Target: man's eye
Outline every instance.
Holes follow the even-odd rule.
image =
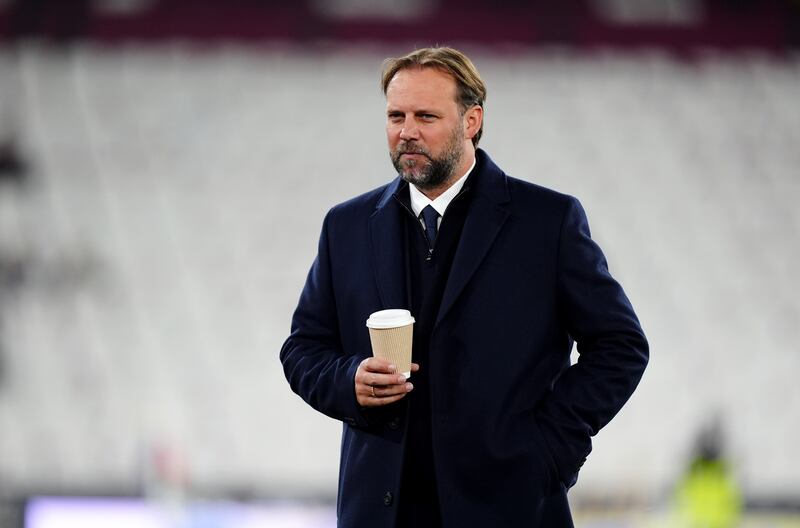
[[[431,120],[435,119],[436,116],[435,116],[431,114],[422,114],[422,116],[421,117],[426,120]]]

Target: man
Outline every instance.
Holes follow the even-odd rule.
[[[584,212],[576,199],[506,176],[477,145],[482,132],[486,88],[472,62],[452,48],[427,48],[385,62],[382,83],[387,103],[387,135],[391,160],[400,176],[389,184],[332,208],[325,219],[316,256],[280,355],[290,387],[315,409],[343,422],[337,515],[340,527],[572,527],[566,494],[591,448],[590,437],[611,420],[634,390],[648,361],[648,345],[627,297],[608,271],[603,254],[590,237]],[[373,311],[406,308],[415,316],[412,375],[408,381],[386,360],[372,358],[366,320]],[[579,361],[570,367],[572,340],[578,342]]]

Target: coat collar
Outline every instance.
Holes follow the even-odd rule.
[[[393,197],[406,183],[399,177],[388,185],[369,220],[370,249],[376,284],[383,309],[404,308],[411,309],[408,305],[406,291],[406,277],[404,267],[404,259],[405,251],[404,247],[403,214],[402,207]]]
[[[510,195],[506,176],[482,149],[477,149],[476,154],[476,165],[466,184],[473,194],[440,307],[437,323],[447,314],[481,263],[509,215],[508,206]],[[378,290],[384,309],[406,307],[403,236],[403,217],[399,202],[393,198],[406,184],[399,176],[388,185],[378,202],[369,223],[371,250]]]
[[[489,157],[483,150],[477,149],[476,156],[478,157],[474,177],[467,183],[474,194],[471,199],[461,236],[440,305],[436,323],[437,326],[450,310],[467,284],[481,264],[509,215],[508,205],[510,201],[507,178],[503,172]]]

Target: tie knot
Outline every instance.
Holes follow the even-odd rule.
[[[437,228],[437,223],[439,214],[430,204],[422,210],[421,214],[424,220],[427,229],[432,229],[435,231]]]

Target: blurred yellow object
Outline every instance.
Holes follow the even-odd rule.
[[[676,492],[676,509],[683,526],[694,528],[730,528],[739,526],[742,510],[742,501],[738,486],[732,477],[725,462],[720,460],[696,459],[678,485]]]

